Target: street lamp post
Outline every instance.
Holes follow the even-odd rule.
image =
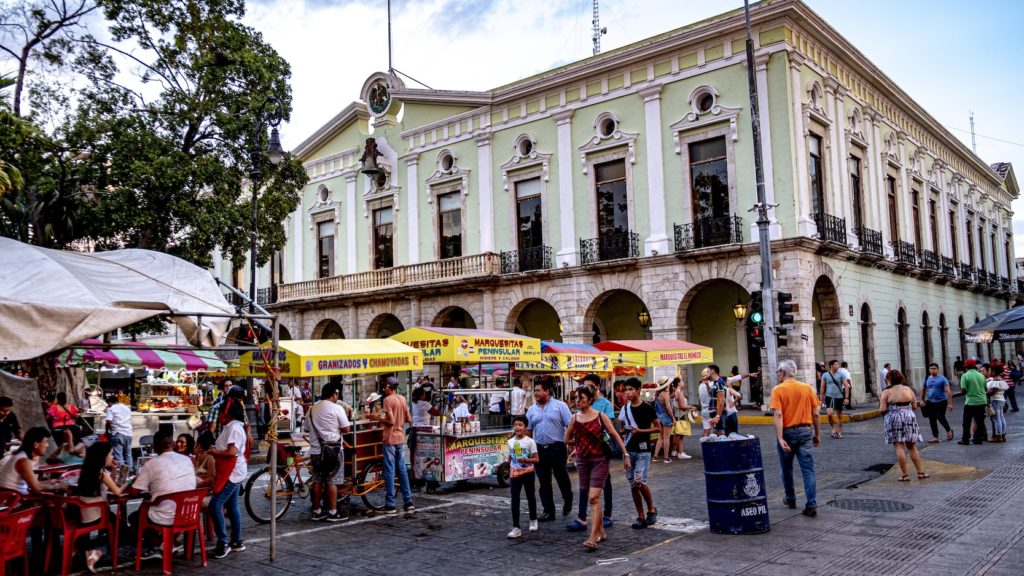
[[[265,157],[273,165],[278,165],[283,159],[285,154],[281,144],[278,128],[282,120],[282,112],[280,104],[277,98],[272,96],[267,98],[257,113],[253,142],[253,147],[249,154],[251,163],[249,175],[252,194],[250,244],[250,311],[255,314],[255,306],[257,299],[256,291],[258,207],[257,201],[262,173],[261,164]],[[265,150],[260,150],[260,145],[264,131],[268,125],[271,129],[268,145]]]

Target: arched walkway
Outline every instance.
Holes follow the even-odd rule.
[[[735,304],[749,305],[750,295],[740,284],[727,280],[711,280],[697,285],[688,292],[681,304],[680,319],[686,340],[713,348],[715,362],[726,374],[733,365],[738,367],[740,372],[755,372],[761,365],[761,350],[757,347],[751,347],[746,328],[746,320],[736,320],[734,313]],[[745,379],[742,388],[744,402],[760,402],[760,386]],[[696,385],[691,384],[690,395],[696,390]],[[695,374],[691,374],[690,380],[694,380]]]
[[[965,332],[965,323],[962,313],[958,320],[958,326],[959,346],[960,356],[961,360],[966,360],[967,356],[967,346]]]
[[[945,314],[940,312],[939,321],[939,328],[940,350],[941,358],[940,373],[945,374],[953,374],[952,365],[949,358],[948,347],[948,327]]]
[[[525,300],[514,307],[505,324],[505,330],[546,340],[562,342],[562,328],[561,321],[555,308],[544,300],[538,298]]]
[[[584,326],[590,326],[593,331],[593,343],[609,340],[635,340],[651,338],[650,328],[651,314],[644,302],[635,294],[626,290],[611,290],[600,295],[589,306],[584,316]]]
[[[378,338],[387,338],[404,330],[405,329],[401,322],[395,315],[389,313],[385,313],[377,316],[372,320],[367,328],[366,337],[371,339]]]
[[[333,320],[329,319],[323,320],[315,326],[312,335],[312,339],[344,339],[345,337],[344,333],[340,325]]]
[[[841,319],[840,306],[837,291],[832,281],[828,276],[823,275],[818,277],[813,289],[812,304],[815,360],[828,362],[834,359],[843,360],[843,329],[846,323]]]
[[[292,340],[291,334],[287,327],[279,324],[278,329],[278,341],[285,340]]]
[[[441,310],[431,322],[431,326],[439,327],[456,328],[476,329],[477,325],[473,317],[463,308],[456,306],[451,306]]]

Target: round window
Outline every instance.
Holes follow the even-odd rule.
[[[527,138],[525,138],[519,142],[518,149],[519,155],[524,157],[530,155],[533,149],[533,144],[531,140]]]
[[[700,113],[706,113],[710,112],[713,107],[715,102],[714,97],[711,93],[706,92],[698,96],[697,103],[697,108]]]
[[[330,191],[325,187],[321,187],[318,192],[319,201],[322,203],[328,202],[330,197]]]
[[[600,135],[604,137],[608,137],[615,133],[617,127],[616,120],[611,117],[607,117],[602,120],[599,125],[599,131]]]
[[[443,171],[449,171],[453,168],[454,162],[453,157],[449,154],[444,154],[441,158],[440,164]]]

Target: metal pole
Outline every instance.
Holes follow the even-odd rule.
[[[249,298],[254,305],[257,300],[256,293],[256,272],[257,242],[257,227],[258,217],[257,200],[259,172],[256,168],[254,163],[254,168],[251,173],[252,177],[251,183],[252,189],[251,224],[250,239],[250,289]],[[250,305],[250,313],[255,313],[255,309],[253,305]],[[254,153],[254,162],[257,160]]]
[[[276,318],[273,321],[272,336],[273,372],[267,376],[272,391],[271,395],[272,403],[270,408],[271,424],[271,432],[267,435],[270,441],[268,448],[270,452],[269,458],[271,495],[270,508],[271,515],[270,526],[269,559],[274,562],[276,555],[276,539],[277,529],[276,516],[277,504],[276,500],[277,492],[277,475],[276,471],[277,463],[277,429],[278,379],[279,357],[277,353],[279,333],[279,325]],[[294,414],[294,405],[291,410]]]
[[[750,22],[749,1],[745,0],[744,7],[746,30],[746,51],[748,83],[750,100],[752,137],[754,153],[759,239],[761,266],[761,284],[764,319],[768,332],[765,336],[767,355],[767,374],[762,370],[762,384],[764,408],[770,405],[770,396],[772,388],[777,384],[778,351],[775,335],[775,299],[773,291],[772,270],[768,208],[765,192],[757,89],[755,75],[753,45]]]

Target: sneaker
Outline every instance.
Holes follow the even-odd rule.
[[[145,561],[145,560],[158,559],[162,559],[162,551],[158,548],[154,547],[154,548],[145,549],[141,555],[141,559]]]
[[[395,506],[385,506],[381,511],[385,514],[396,514],[397,510]]]
[[[403,510],[406,512],[413,512],[415,509],[413,502],[409,501],[411,502],[406,502],[403,506]]]
[[[507,538],[514,539],[521,538],[522,534],[521,529],[517,527],[515,527],[507,534]]]
[[[654,511],[648,511],[645,520],[645,524],[649,526],[656,524],[658,514],[656,510]]]
[[[684,460],[692,459],[692,456],[684,452],[682,452],[678,454],[678,458]]]
[[[640,518],[638,517],[636,521],[631,525],[631,528],[636,529],[643,529],[647,528],[647,524],[644,518]]]
[[[230,552],[228,546],[221,542],[218,542],[214,550],[212,557],[216,559],[220,559],[224,558],[228,556]]]
[[[608,518],[607,516],[602,518],[602,526],[606,528],[611,527],[614,525],[614,521],[609,517]]]
[[[539,529],[539,524],[537,520],[530,520],[529,525],[529,532],[537,532]]]
[[[325,519],[328,513],[324,510],[319,511],[313,511],[311,519],[314,521],[321,521]]]
[[[327,522],[337,522],[347,520],[349,517],[347,511],[340,509],[332,513],[328,513],[324,520]]]
[[[676,451],[672,451],[671,450],[670,455],[672,458],[676,458],[678,454]]]
[[[184,546],[183,544],[181,545],[175,545],[172,550],[172,555],[176,555],[184,552]]]
[[[230,551],[235,553],[244,551],[246,548],[244,541],[231,542],[229,546]]]

